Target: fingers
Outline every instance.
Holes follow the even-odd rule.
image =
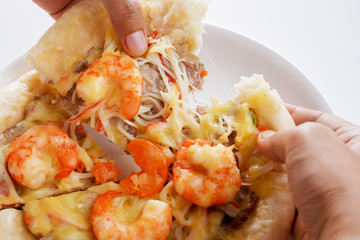
[[[319,239],[323,229],[328,226],[333,227],[339,216],[348,216],[348,214],[355,211],[353,208],[349,213],[347,206],[354,206],[355,192],[360,192],[357,185],[353,186],[353,182],[358,182],[360,167],[359,156],[355,155],[341,139],[329,128],[319,123],[307,122],[293,128],[277,132],[277,133],[266,131],[262,132],[258,138],[258,146],[265,156],[277,161],[285,162],[288,175],[289,185],[296,205],[307,232],[309,239]],[[299,239],[307,239],[306,235],[303,236],[299,235]]]
[[[289,104],[285,104],[287,109],[291,115],[296,125],[299,125],[306,122],[316,122],[324,125],[330,128],[334,131],[345,125],[351,126],[355,126],[354,125],[346,121],[331,114],[325,113],[320,111],[304,108],[302,107]]]
[[[289,112],[293,118],[297,126],[305,122],[316,122],[328,127],[334,131],[337,136],[355,152],[360,155],[360,127],[353,124],[335,116],[330,114],[314,110],[308,109],[288,104],[286,106]]]
[[[141,6],[137,0],[102,0],[105,6],[110,15],[113,25],[123,49],[130,55],[134,57],[142,56],[147,50],[148,46],[145,27],[145,22],[144,20]],[[38,5],[50,14],[55,19],[57,19],[66,11],[81,0],[32,0]]]
[[[294,226],[294,232],[293,234],[294,240],[304,240],[308,239],[306,233],[305,227],[302,220],[301,219],[298,214],[298,216],[296,218]]]
[[[331,130],[325,126],[316,123],[308,122],[298,126],[298,127],[280,131],[276,133],[272,131],[266,131],[260,132],[257,142],[259,148],[262,153],[267,157],[275,161],[281,162],[285,162],[295,154],[296,155],[298,151],[304,150],[305,151],[311,151],[314,147],[319,144],[318,140],[327,139],[330,137],[335,138],[335,136]]]
[[[257,144],[261,152],[269,159],[283,163],[285,162],[285,148],[284,141],[280,141],[278,137],[279,134],[283,135],[283,133],[279,133],[274,136],[272,136],[276,133],[273,131],[267,130],[269,131],[264,131],[260,132],[260,133],[257,140]]]
[[[78,2],[81,0],[33,0],[33,2],[34,2],[43,9],[50,14],[50,16],[54,18],[54,19],[58,19],[61,15]]]
[[[143,55],[147,50],[147,39],[146,35],[145,24],[141,7],[138,1],[134,0],[103,0],[105,6],[111,17],[112,22],[117,35],[120,42],[125,51],[132,56],[137,57]]]

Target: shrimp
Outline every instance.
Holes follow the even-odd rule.
[[[53,125],[40,125],[30,128],[12,142],[9,147],[11,149],[7,159],[8,163],[8,169],[13,178],[20,184],[30,189],[38,189],[55,178],[63,178],[68,176],[74,170],[75,170],[80,162],[78,155],[76,142],[69,137],[61,128]]]
[[[128,240],[135,239],[154,239],[159,240],[166,239],[170,231],[172,220],[172,213],[168,204],[158,200],[153,200],[141,199],[136,196],[123,196],[118,192],[110,190],[96,198],[92,207],[91,220],[93,226],[93,230],[98,240],[115,239]],[[140,214],[138,209],[142,209]]]
[[[142,75],[130,57],[124,55],[120,56],[111,53],[107,53],[99,59],[94,61],[90,67],[82,74],[77,83],[76,89],[78,96],[84,100],[87,106],[93,105],[101,101],[106,100],[108,108],[109,107],[117,106],[122,117],[127,120],[131,119],[138,113],[141,103],[143,83],[142,80]]]
[[[240,174],[233,152],[221,144],[215,146],[211,146],[204,140],[198,139],[196,140],[186,140],[176,153],[173,168],[173,178],[175,190],[183,197],[189,201],[201,207],[207,207],[226,203],[232,201],[235,197],[241,185],[241,179]]]
[[[128,143],[127,150],[134,153],[134,160],[139,166],[142,170],[141,172],[135,173],[120,182],[121,186],[130,194],[135,194],[142,197],[147,197],[152,195],[160,191],[164,185],[167,179],[168,175],[168,163],[167,159],[161,150],[154,144],[148,141],[139,139],[135,139]]]

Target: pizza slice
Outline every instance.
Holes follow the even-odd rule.
[[[82,125],[77,126],[74,132],[76,136],[75,140],[70,138],[64,125],[65,120],[71,116],[70,112],[63,105],[64,99],[60,97],[53,85],[40,81],[37,71],[31,71],[10,84],[1,89],[0,112],[0,118],[3,123],[0,135],[0,168],[2,173],[0,177],[0,208],[18,206],[27,201],[87,188],[92,185],[106,182],[110,180],[115,180],[120,173],[113,161],[105,157],[103,151],[95,142],[91,136],[86,133]],[[107,170],[105,175],[103,169]]]
[[[203,0],[191,1],[164,1],[160,0],[152,1],[140,1],[142,6],[148,32],[149,50],[143,57],[132,58],[123,52],[117,39],[109,17],[100,0],[84,0],[65,13],[44,35],[30,51],[27,56],[28,62],[41,73],[42,78],[53,81],[56,85],[57,90],[64,96],[72,96],[69,100],[79,108],[73,111],[74,116],[67,121],[73,130],[80,122],[85,122],[99,132],[107,135],[110,140],[125,149],[129,141],[145,134],[145,128],[151,123],[165,120],[173,108],[167,103],[167,99],[174,97],[179,98],[186,103],[191,92],[201,88],[206,72],[197,55],[201,44],[201,34],[204,28],[201,22],[207,7],[207,1]]]

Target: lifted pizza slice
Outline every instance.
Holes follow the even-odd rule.
[[[41,74],[43,78],[52,80],[56,85],[57,90],[63,95],[72,95],[71,102],[79,107],[73,112],[74,116],[68,121],[72,128],[82,122],[86,122],[97,131],[107,135],[110,140],[125,149],[128,142],[145,133],[145,128],[151,123],[165,120],[172,110],[165,99],[175,95],[184,102],[188,102],[189,94],[194,91],[201,88],[206,71],[201,64],[197,55],[201,44],[201,35],[204,27],[201,22],[207,7],[207,0],[185,1],[180,0],[172,1],[157,0],[153,1],[140,1],[142,6],[147,29],[149,46],[148,52],[144,56],[137,58],[132,58],[123,52],[102,2],[97,0],[85,0],[76,5],[64,14],[44,35],[33,49],[29,52],[27,59]]]

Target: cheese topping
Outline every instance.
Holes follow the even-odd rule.
[[[102,194],[109,190],[121,191],[119,185],[111,182],[102,185],[91,187],[85,191],[80,191],[55,197],[45,198],[38,200],[27,202],[23,208],[25,215],[25,222],[32,233],[36,236],[52,236],[53,239],[96,239],[92,232],[92,228],[90,220],[91,210],[94,201],[99,194]]]

